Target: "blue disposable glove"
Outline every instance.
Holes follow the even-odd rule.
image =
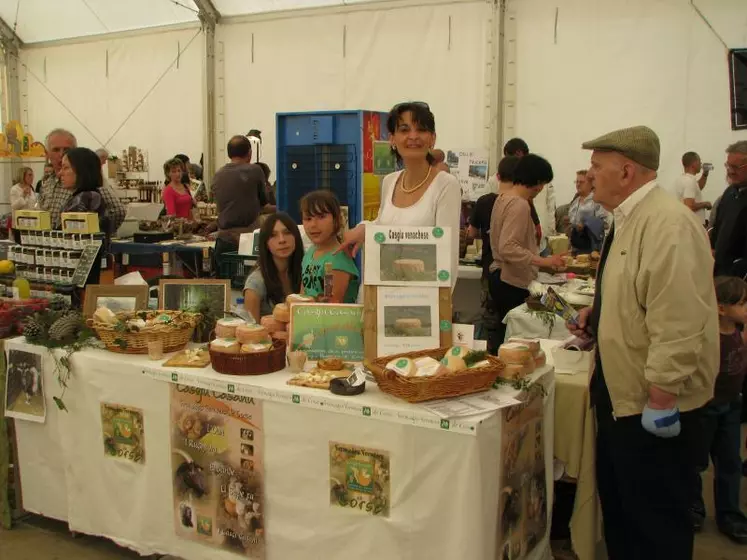
[[[675,437],[679,435],[681,430],[680,417],[678,406],[668,409],[653,409],[646,405],[643,410],[641,422],[642,426],[645,430],[658,437],[667,438]]]

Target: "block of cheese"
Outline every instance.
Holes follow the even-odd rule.
[[[540,368],[545,366],[546,364],[546,356],[544,352],[545,351],[540,350],[535,356],[534,360],[535,362],[535,368]]]
[[[415,364],[413,360],[409,358],[401,357],[402,358],[397,358],[387,363],[386,368],[391,370],[395,372],[400,375],[407,376],[411,376],[415,373],[416,369]]]
[[[274,339],[286,341],[288,340],[289,334],[287,331],[281,330],[277,330],[279,331],[274,331],[270,333],[270,336]]]
[[[425,262],[419,259],[398,259],[393,261],[393,266],[394,270],[397,274],[405,279],[411,279],[418,276],[420,274],[424,273],[425,269]]]
[[[273,312],[273,316],[276,320],[287,324],[290,320],[290,314],[289,305],[282,303],[284,304],[278,304],[274,307]]]
[[[531,350],[532,354],[536,356],[540,351],[540,344],[539,340],[535,339],[522,338],[518,337],[510,337],[507,342],[512,343],[517,343],[527,347]]]
[[[215,331],[217,338],[236,338],[236,329],[238,326],[247,325],[245,320],[235,317],[233,318],[224,318],[220,319],[216,322]]]
[[[247,344],[243,344],[240,349],[241,353],[256,353],[265,352],[269,351],[272,347],[272,343],[249,343]]]
[[[395,328],[400,329],[404,329],[421,328],[422,324],[421,320],[416,318],[400,318],[395,320]]]
[[[509,364],[530,364],[533,371],[534,361],[534,355],[528,346],[514,342],[508,342],[500,345],[498,352],[498,357],[506,363]]]
[[[287,327],[287,323],[280,321],[276,320],[272,315],[262,316],[260,321],[260,325],[263,326],[271,333],[279,331],[285,331]]]
[[[252,324],[253,325],[245,324],[236,327],[236,337],[240,343],[244,344],[260,342],[268,338],[268,332],[266,328],[260,325]]]
[[[444,366],[437,360],[428,356],[426,356],[414,360],[416,370],[414,375],[417,377],[430,377],[437,374],[445,372]]]
[[[220,338],[213,340],[210,344],[210,349],[216,352],[230,354],[238,354],[240,350],[241,345],[236,339],[230,338]]]

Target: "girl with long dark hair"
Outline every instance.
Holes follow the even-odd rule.
[[[260,229],[258,248],[259,252],[258,265],[247,278],[244,288],[244,304],[247,311],[259,322],[262,316],[271,315],[274,305],[284,302],[287,296],[292,293],[299,293],[301,289],[301,277],[304,248],[299,229],[290,216],[282,211],[267,217]]]
[[[78,147],[68,150],[63,157],[60,178],[63,188],[73,191],[72,196],[65,205],[62,212],[89,212],[98,214],[100,230],[109,237],[112,233],[109,226],[109,221],[106,215],[106,204],[99,190],[103,184],[100,159],[91,149]]]

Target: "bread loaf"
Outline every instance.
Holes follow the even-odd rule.
[[[289,305],[282,303],[284,304],[278,304],[274,307],[273,312],[273,318],[280,322],[287,323],[290,321],[290,314]]]
[[[266,328],[260,325],[252,324],[254,325],[241,325],[236,328],[236,337],[239,342],[243,344],[253,343],[257,343],[267,339],[268,337],[268,332]]]
[[[245,320],[238,318],[223,318],[216,321],[215,332],[217,338],[236,338],[236,329],[238,326],[247,325]]]
[[[230,338],[220,338],[213,340],[210,344],[210,349],[215,352],[230,354],[238,354],[240,350],[241,345],[236,339]]]

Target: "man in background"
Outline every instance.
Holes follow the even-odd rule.
[[[37,183],[35,189],[35,193],[39,194],[41,190],[43,182],[45,181],[54,174],[54,167],[50,162],[46,162],[44,168],[44,172],[42,177]]]
[[[677,178],[674,184],[673,191],[678,200],[682,202],[696,214],[700,222],[705,225],[706,221],[706,210],[710,210],[712,206],[710,202],[702,200],[702,191],[707,183],[710,167],[702,167],[701,158],[696,152],[686,152],[682,157],[682,163],[684,170],[683,174]],[[696,175],[701,172],[701,168],[703,172],[700,178],[696,180]]]
[[[108,178],[108,164],[109,152],[104,148],[98,148],[95,152],[99,159],[101,163],[102,169],[102,180],[104,185],[110,185]]]
[[[727,147],[727,160],[725,164],[729,185],[722,195],[711,234],[711,242],[715,252],[715,276],[738,276],[744,278],[747,274],[747,141],[740,141]]]
[[[231,138],[227,145],[227,152],[230,162],[217,171],[211,184],[211,197],[217,205],[218,217],[218,232],[214,251],[216,270],[220,273],[221,256],[225,253],[238,251],[240,234],[251,232],[259,227],[259,215],[266,204],[265,185],[265,177],[261,168],[255,164],[251,164],[252,152],[251,143],[245,136],[237,135]]]
[[[448,166],[445,162],[446,157],[444,151],[439,149],[434,149],[431,154],[434,160],[433,166],[436,171],[445,171],[446,173],[450,173],[450,170]]]
[[[77,147],[77,139],[70,131],[59,128],[53,130],[47,135],[46,142],[47,154],[55,172],[42,183],[39,201],[39,208],[50,212],[52,227],[58,230],[61,226],[61,211],[72,196],[72,191],[63,187],[59,177],[62,166],[62,159],[67,150]],[[116,232],[126,217],[126,209],[109,185],[104,182],[99,190],[104,202],[106,215],[111,226],[111,231]]]

